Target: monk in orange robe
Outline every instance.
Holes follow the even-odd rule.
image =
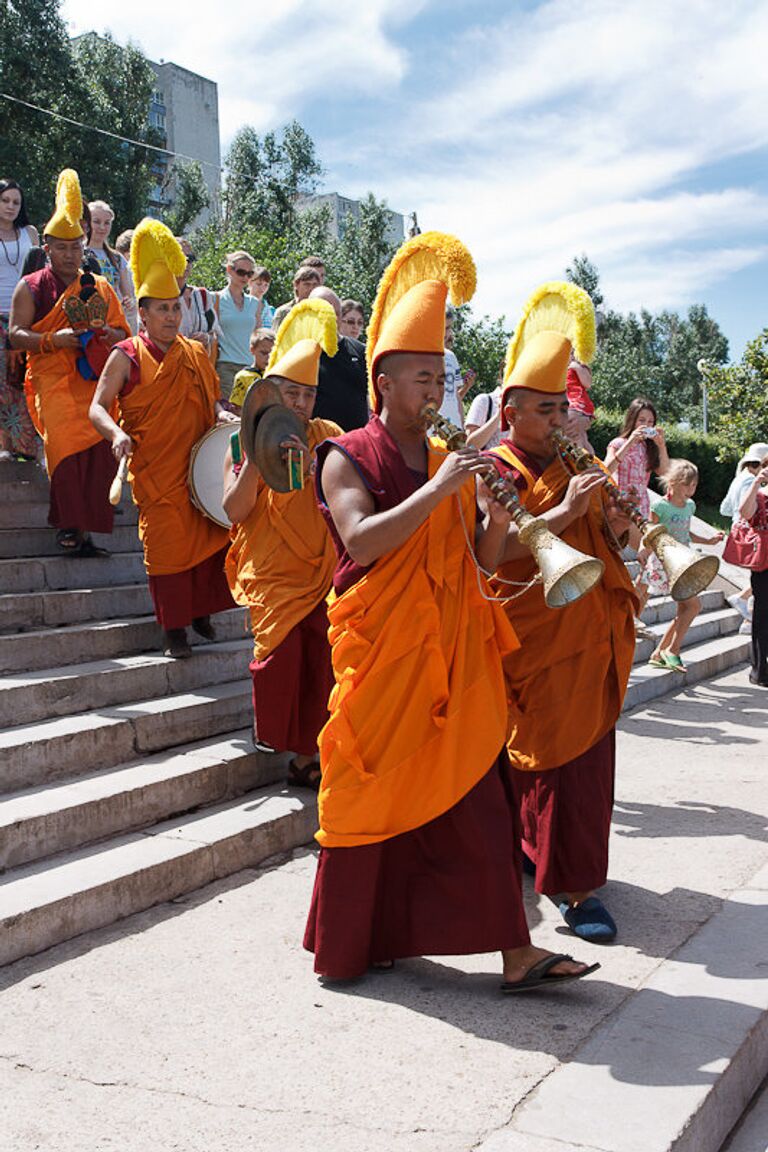
[[[97,377],[113,345],[131,332],[117,297],[105,278],[81,272],[84,238],[81,222],[82,200],[77,173],[68,169],[60,175],[57,190],[57,208],[44,230],[44,246],[50,266],[21,279],[14,292],[9,327],[12,346],[27,351],[26,396],[32,420],[43,439],[50,487],[49,523],[57,530],[57,544],[67,554],[81,556],[107,556],[106,550],[95,547],[89,532],[112,533],[113,511],[109,501],[109,489],[117,468],[114,459],[87,417]]]
[[[449,455],[440,441],[427,439],[425,405],[439,409],[443,393],[446,284],[438,279],[413,280],[426,254],[447,252],[450,271],[462,284],[468,252],[452,238],[428,232],[403,246],[383,279],[369,331],[374,414],[365,427],[324,443],[318,451],[317,488],[339,554],[329,617],[335,679],[330,719],[321,733],[320,856],[304,946],[315,953],[315,970],[327,979],[349,979],[405,956],[502,951],[505,992],[559,983],[585,975],[589,968],[531,945],[521,899],[518,843],[505,754],[506,702],[500,655],[517,648],[516,635],[486,589],[482,570],[493,570],[504,544],[509,516],[491,500],[484,523],[476,528],[475,477],[488,467],[471,447]]]
[[[620,713],[635,649],[633,618],[635,598],[617,540],[628,528],[628,518],[603,496],[604,473],[598,470],[571,477],[556,452],[551,437],[553,429],[565,430],[569,415],[566,376],[574,340],[580,361],[594,352],[594,318],[590,298],[572,285],[549,284],[538,291],[516,331],[508,357],[502,399],[502,426],[508,430],[499,447],[488,453],[502,475],[513,479],[525,509],[546,521],[550,530],[581,552],[599,558],[605,566],[601,582],[580,600],[558,609],[547,608],[540,583],[509,602],[508,611],[521,642],[521,649],[504,657],[509,710],[508,746],[514,788],[521,814],[524,850],[535,867],[535,889],[556,899],[567,924],[580,937],[598,943],[615,937],[616,923],[594,892],[607,881],[608,845],[614,788],[614,727]],[[509,596],[510,584],[522,586],[536,575],[535,562],[512,528],[494,586],[499,597]],[[535,317],[538,306],[551,309],[543,330]],[[554,328],[558,300],[562,306],[564,331]]]
[[[91,408],[91,421],[100,434],[111,441],[114,457],[129,460],[128,477],[139,512],[139,529],[156,617],[164,632],[164,654],[178,659],[191,655],[186,632],[188,624],[206,640],[216,638],[209,616],[234,606],[223,569],[229,538],[227,530],[202,514],[191,502],[187,482],[191,448],[217,422],[236,422],[236,418],[222,408],[218,380],[204,347],[177,335],[182,316],[177,279],[186,264],[184,254],[168,229],[157,221],[145,220],[135,229],[130,256],[143,328],[142,333],[117,345],[102,373]],[[119,425],[110,413],[115,401],[119,410]]]
[[[335,565],[335,550],[308,477],[318,447],[327,437],[341,434],[341,429],[331,421],[311,417],[316,398],[321,342],[330,356],[336,351],[336,318],[332,307],[323,300],[311,300],[296,305],[280,326],[264,380],[276,384],[284,405],[296,415],[306,434],[306,446],[298,435],[284,442],[284,449],[293,448],[302,456],[308,481],[303,487],[281,493],[268,486],[253,460],[245,458],[236,464],[231,449],[225,461],[224,508],[236,528],[225,566],[235,602],[250,608],[255,656],[250,665],[253,684],[254,740],[258,749],[269,751],[293,751],[288,780],[317,790],[320,778],[317,747],[317,736],[328,717],[328,699],[333,685],[326,604]],[[312,332],[316,326],[317,339],[307,336],[294,341],[292,332]]]

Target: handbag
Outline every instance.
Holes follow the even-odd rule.
[[[768,501],[763,493],[758,493],[757,499],[758,505],[754,515],[749,521],[741,519],[734,523],[727,538],[723,552],[723,561],[757,572],[768,570]]]

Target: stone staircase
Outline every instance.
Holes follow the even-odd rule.
[[[109,559],[79,560],[57,554],[52,530],[46,526],[48,490],[44,475],[32,466],[1,463],[0,468],[0,920],[0,964],[10,962],[189,891],[310,841],[317,823],[313,794],[284,788],[285,757],[265,756],[252,749],[248,634],[241,609],[217,616],[217,643],[197,645],[192,659],[177,662],[162,657],[136,532],[136,509],[124,500],[113,537],[97,540],[112,551]],[[746,660],[750,638],[738,635],[739,615],[726,605],[722,589],[704,593],[704,609],[686,638],[687,675],[647,668],[652,641],[640,641],[625,704],[627,709]],[[671,600],[651,601],[644,619],[660,636],[675,610]]]
[[[136,508],[124,499],[112,537],[94,538],[111,551],[109,559],[81,560],[57,554],[53,531],[47,527],[48,484],[43,473],[29,464],[0,463],[0,913],[0,963],[7,963],[196,888],[310,841],[316,825],[314,796],[282,787],[287,758],[263,755],[252,749],[249,662],[251,645],[240,609],[216,617],[217,642],[196,644],[192,659],[176,662],[159,654],[160,634],[153,617],[136,526]]]

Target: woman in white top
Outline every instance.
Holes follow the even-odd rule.
[[[0,458],[15,456],[33,460],[37,458],[39,441],[28,412],[23,390],[23,353],[11,350],[7,343],[9,312],[14,290],[21,276],[25,259],[31,248],[39,245],[38,232],[29,222],[20,185],[13,179],[1,179],[0,184]]]
[[[734,524],[741,518],[740,505],[754,482],[754,478],[760,470],[762,460],[768,456],[768,444],[759,442],[749,446],[739,462],[733,479],[727,493],[720,506],[721,515],[731,517]],[[752,591],[751,582],[748,578],[739,592],[726,598],[728,603],[744,617],[740,630],[743,634],[751,633],[752,612],[750,606]]]
[[[114,219],[114,213],[109,204],[101,200],[89,202],[90,219],[91,223],[88,248],[98,262],[102,275],[107,279],[119,298],[133,334],[138,332],[138,313],[135,291],[127,262],[123,256],[109,244],[108,239]]]

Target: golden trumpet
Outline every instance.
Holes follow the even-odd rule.
[[[604,569],[603,561],[576,550],[550,531],[543,519],[535,517],[522,506],[515,486],[503,479],[489,460],[487,471],[483,473],[483,479],[493,496],[510,512],[517,527],[521,543],[530,550],[541,575],[545,602],[549,608],[558,608],[577,601],[594,587],[601,579]],[[449,451],[455,451],[466,444],[466,433],[449,421],[430,405],[423,410],[424,418],[444,442]]]
[[[705,590],[713,581],[719,570],[719,559],[713,555],[701,555],[675,539],[663,524],[653,524],[645,518],[637,505],[622,493],[614,481],[609,478],[604,487],[642,533],[642,545],[652,550],[658,557],[663,567],[669,583],[671,597],[677,601],[686,600]],[[568,470],[574,474],[602,464],[596,457],[567,438],[560,430],[556,429],[552,435],[552,440],[559,455]]]

